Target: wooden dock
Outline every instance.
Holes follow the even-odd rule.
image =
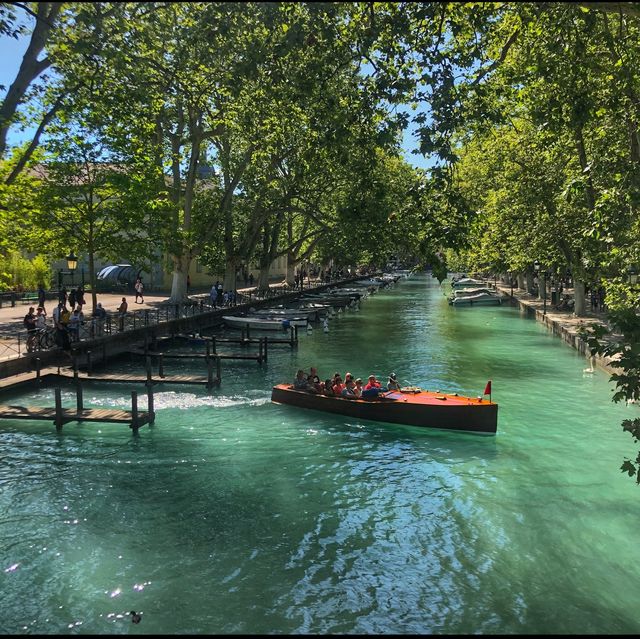
[[[66,379],[95,382],[116,383],[133,383],[146,384],[149,382],[152,384],[175,384],[202,385],[206,386],[216,382],[214,378],[212,382],[208,377],[204,377],[189,375],[181,375],[157,376],[114,373],[90,374],[77,371],[67,371],[60,371],[59,376]]]
[[[105,422],[128,424],[135,435],[144,424],[152,424],[155,420],[155,415],[152,391],[148,392],[149,411],[145,412],[138,411],[137,404],[137,392],[132,391],[132,411],[108,408],[90,409],[84,408],[83,403],[82,388],[77,384],[76,391],[76,409],[62,408],[61,393],[61,388],[55,388],[55,407],[28,407],[12,405],[0,405],[0,419],[11,419],[52,421],[59,432],[65,423],[74,421],[81,422]]]

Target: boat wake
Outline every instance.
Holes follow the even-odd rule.
[[[223,396],[199,396],[193,393],[169,392],[154,393],[154,407],[156,411],[168,409],[177,409],[184,410],[201,407],[229,408],[239,406],[263,405],[271,402],[270,395],[265,395],[263,391],[256,391],[256,396],[252,397],[239,395]],[[119,408],[130,410],[131,400],[127,397],[120,397],[116,398],[97,398],[90,400],[91,405]],[[147,410],[147,395],[139,395],[138,402],[140,410]]]

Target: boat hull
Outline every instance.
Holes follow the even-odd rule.
[[[423,391],[412,393],[395,392],[389,395],[397,399],[386,398],[378,399],[350,399],[339,397],[333,397],[296,390],[287,384],[273,386],[271,398],[273,402],[348,416],[354,418],[431,428],[492,434],[496,433],[498,405],[490,401],[454,395]]]

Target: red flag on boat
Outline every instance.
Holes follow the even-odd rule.
[[[484,391],[483,395],[487,395],[487,394],[491,395],[491,380],[489,380],[486,385]]]

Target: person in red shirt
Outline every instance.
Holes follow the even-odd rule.
[[[368,379],[368,383],[365,385],[364,390],[368,390],[374,388],[381,388],[381,386],[380,382],[376,379],[375,375],[371,374]]]

